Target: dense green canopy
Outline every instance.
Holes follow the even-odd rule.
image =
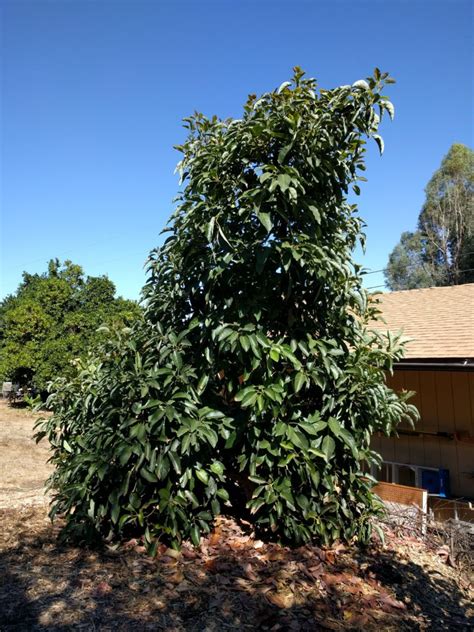
[[[142,530],[151,547],[157,536],[176,544],[189,536],[196,544],[220,511],[249,516],[261,534],[297,543],[316,538],[328,542],[338,538],[366,540],[370,534],[370,518],[377,505],[365,467],[379,460],[369,445],[373,432],[391,433],[399,421],[414,414],[413,408],[385,385],[384,373],[403,352],[397,338],[383,339],[365,327],[376,312],[362,286],[360,269],[352,261],[352,252],[361,235],[361,221],[346,198],[351,188],[359,193],[357,181],[362,179],[366,138],[373,137],[382,151],[384,143],[376,131],[383,113],[393,116],[393,106],[381,92],[390,78],[376,70],[373,77],[331,90],[322,90],[297,67],[293,79],[261,97],[249,96],[241,119],[222,120],[197,114],[185,121],[190,135],[179,149],[184,155],[179,167],[183,186],[164,244],[150,255],[144,322],[109,342],[96,361],[85,364],[77,380],[57,384],[49,402],[55,414],[42,428],[52,442],[57,469],[50,482],[56,494],[53,512],[66,512],[69,533],[89,540],[94,534],[115,536]]]
[[[81,267],[68,261],[61,265],[57,259],[49,261],[48,272],[44,274],[25,274],[16,294],[7,297],[0,304],[0,380],[10,379],[23,385],[33,386],[44,391],[48,382],[60,376],[69,376],[74,371],[71,362],[74,358],[86,355],[94,345],[104,338],[97,330],[100,326],[115,323],[119,326],[131,322],[139,316],[140,309],[136,303],[115,297],[115,285],[106,277],[86,277]]]

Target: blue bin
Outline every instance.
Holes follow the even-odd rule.
[[[450,487],[449,470],[445,469],[440,469],[439,472],[440,483],[439,488],[439,493],[440,497],[446,498],[450,498]]]
[[[422,470],[421,475],[421,487],[429,492],[427,493],[438,495],[443,498],[448,498],[450,495],[449,474],[449,470],[445,469],[440,469],[438,470]]]

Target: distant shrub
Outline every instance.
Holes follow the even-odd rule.
[[[137,303],[115,296],[115,286],[106,276],[98,277],[85,276],[82,267],[67,260],[62,265],[57,258],[49,261],[47,273],[37,274],[23,273],[23,280],[16,293],[5,298],[0,304],[0,380],[7,379],[26,387],[33,387],[37,391],[45,392],[49,381],[61,376],[68,377],[74,372],[72,362],[76,357],[85,356],[93,345],[100,343],[104,337],[98,330],[101,325],[114,325],[120,327],[131,323],[141,317],[141,310]]]

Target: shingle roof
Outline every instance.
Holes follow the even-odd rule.
[[[396,332],[402,330],[404,336],[412,339],[406,346],[405,359],[444,358],[474,358],[474,283],[463,285],[399,291],[379,295],[381,312],[386,324],[379,322],[372,325],[374,329]]]

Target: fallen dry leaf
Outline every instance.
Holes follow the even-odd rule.
[[[173,558],[177,560],[181,558],[182,555],[181,552],[171,548],[167,548],[164,553],[163,555],[169,557]]]
[[[94,594],[99,597],[101,597],[106,595],[112,592],[113,588],[112,587],[109,583],[105,581],[101,581],[94,589]]]
[[[284,593],[280,592],[274,593],[270,592],[265,595],[267,600],[274,605],[281,609],[285,608],[290,608],[294,604],[295,598],[293,593],[288,591]]]
[[[254,571],[251,564],[247,563],[244,567],[244,572],[247,578],[253,581],[257,581],[258,580],[258,576],[257,575]]]
[[[383,604],[391,607],[404,610],[405,608],[406,610],[406,605],[402,602],[396,600],[388,595],[382,595],[378,597],[378,601]]]

